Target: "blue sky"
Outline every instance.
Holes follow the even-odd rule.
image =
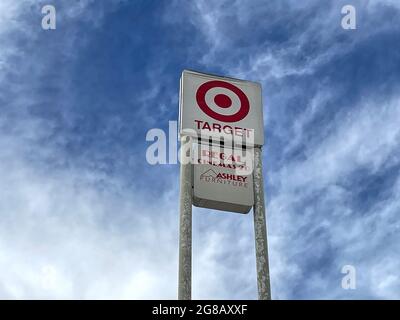
[[[400,298],[399,220],[400,204],[400,104],[400,4],[395,0],[355,1],[122,1],[68,1],[0,0],[0,298],[81,298],[174,299],[177,295],[179,165],[149,165],[146,161],[146,133],[153,128],[168,130],[168,122],[178,119],[179,76],[184,68],[256,81],[263,85],[265,137],[264,167],[272,289],[273,299],[377,299]],[[252,216],[218,212],[195,208],[193,226],[193,298],[257,299]],[[41,7],[50,3],[57,8],[57,30],[41,29]],[[357,11],[357,30],[341,29],[341,7],[352,4]],[[357,274],[355,291],[341,288],[343,265],[355,266]]]

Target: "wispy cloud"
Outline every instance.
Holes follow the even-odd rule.
[[[397,231],[399,224],[396,214],[399,203],[397,188],[398,180],[400,134],[397,123],[399,106],[397,92],[399,80],[390,70],[386,80],[382,73],[389,67],[398,69],[396,46],[388,47],[387,37],[399,38],[399,30],[392,22],[399,14],[392,3],[385,1],[351,3],[357,7],[358,29],[352,33],[346,32],[340,28],[340,9],[346,2],[324,3],[311,1],[304,3],[286,1],[279,4],[253,5],[238,1],[230,4],[223,2],[212,5],[202,2],[192,7],[194,23],[210,44],[201,60],[207,68],[219,68],[228,75],[257,80],[263,83],[265,99],[265,120],[267,143],[264,148],[265,154],[270,244],[273,291],[275,298],[394,298],[400,284],[396,275],[399,259],[395,256],[393,244],[398,242]],[[342,290],[340,269],[346,264],[353,264],[358,270],[358,288],[355,292]],[[374,48],[379,40],[392,54],[386,54],[386,61],[382,62],[384,52]],[[382,268],[383,272],[376,272],[377,268]]]
[[[264,90],[266,143],[264,151],[272,292],[274,298],[397,298],[399,290],[399,259],[395,256],[398,237],[400,139],[398,93],[399,83],[398,28],[394,23],[400,15],[396,1],[355,1],[359,27],[354,31],[344,31],[340,26],[340,9],[343,2],[283,1],[277,3],[230,1],[185,3],[177,1],[157,7],[117,1],[105,4],[87,0],[74,3],[56,2],[59,23],[55,33],[40,30],[40,1],[2,1],[0,5],[0,177],[0,297],[8,298],[175,298],[177,281],[178,166],[150,166],[145,161],[145,132],[152,127],[168,128],[168,121],[177,119],[178,79],[182,68],[191,68],[260,81]],[[257,298],[252,217],[194,209],[193,297],[198,298]],[[341,289],[341,267],[347,264],[355,265],[357,272],[357,291]]]

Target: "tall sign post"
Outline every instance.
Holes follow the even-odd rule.
[[[255,165],[254,170],[254,197],[255,201],[253,210],[254,220],[255,240],[256,258],[257,276],[258,294],[259,300],[270,300],[271,297],[268,251],[267,234],[266,226],[265,207],[263,181],[262,166],[262,151],[261,147],[256,147],[254,150],[254,161]]]
[[[192,256],[191,258],[192,250],[192,170],[190,161],[191,155],[191,137],[187,136],[181,137],[180,161],[181,165],[180,170],[180,211],[179,244],[179,277],[178,300],[191,300],[191,266]]]
[[[247,214],[253,206],[258,290],[259,299],[271,299],[264,197],[262,167],[262,146],[264,142],[261,86],[257,83],[184,70],[181,77],[180,90],[179,126],[181,145],[180,158],[181,162],[180,179],[179,275],[178,296],[180,300],[191,300],[192,222],[192,205],[206,208]]]

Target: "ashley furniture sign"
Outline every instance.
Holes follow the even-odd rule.
[[[193,177],[193,205],[200,207],[242,213],[248,213],[254,204],[252,167],[253,165],[252,150],[243,151],[238,149],[222,148],[214,146],[199,144],[194,144],[193,149],[194,163],[193,168],[194,172]]]

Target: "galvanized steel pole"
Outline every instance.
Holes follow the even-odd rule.
[[[271,300],[270,278],[269,273],[268,250],[267,236],[265,212],[264,192],[262,168],[262,151],[261,147],[254,147],[254,173],[253,177],[254,183],[254,206],[253,210],[254,218],[255,242],[256,256],[257,276],[258,292],[259,300]]]
[[[192,165],[190,160],[191,154],[191,138],[186,136],[181,138],[181,149],[180,153],[181,157],[180,172],[180,219],[179,242],[179,273],[178,296],[179,300],[191,300],[191,287],[192,241]]]

